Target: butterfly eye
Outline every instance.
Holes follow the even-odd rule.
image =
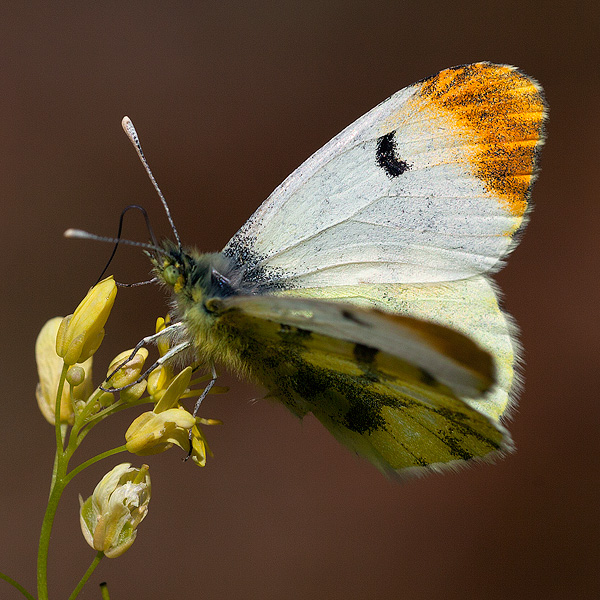
[[[164,269],[163,273],[164,281],[170,285],[174,286],[178,279],[180,274],[178,269],[173,265],[169,265]]]

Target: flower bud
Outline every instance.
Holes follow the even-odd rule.
[[[135,419],[125,434],[127,451],[139,455],[146,455],[160,453],[176,445],[180,447],[187,452],[189,448],[189,432],[196,426],[196,420],[189,412],[179,405],[180,398],[187,391],[193,370],[188,366],[172,380],[153,410],[144,413]]]
[[[113,393],[104,391],[95,397],[98,404],[98,409],[105,408],[114,404],[115,400],[115,396]]]
[[[150,373],[147,379],[147,387],[149,395],[156,401],[158,401],[162,395],[170,378],[170,374],[168,372],[169,367],[165,365],[161,365]]]
[[[146,381],[143,380],[135,384],[133,384],[140,376],[144,363],[148,356],[148,352],[145,348],[141,348],[132,359],[124,364],[121,364],[131,355],[131,350],[125,351],[114,358],[109,367],[107,373],[107,377],[113,373],[118,368],[114,375],[106,383],[112,388],[121,388],[127,386],[131,386],[120,392],[121,401],[132,402],[140,398],[146,389]]]
[[[143,380],[138,383],[133,385],[125,390],[120,391],[120,397],[123,402],[130,403],[134,402],[142,397],[146,389],[147,385],[146,380]]]
[[[66,374],[66,381],[72,386],[76,387],[80,385],[84,382],[85,378],[85,370],[80,366],[76,365],[69,368]]]
[[[156,402],[161,399],[166,389],[174,377],[173,369],[167,364],[163,364],[152,371],[147,378],[147,390],[150,397]],[[158,338],[157,347],[160,357],[164,356],[170,350],[170,344],[168,336]],[[170,317],[168,314],[166,318],[160,317],[157,318],[155,330],[158,334],[171,324]]]
[[[168,337],[161,337],[157,342],[157,346],[160,356],[164,356],[170,349],[170,345]],[[170,325],[171,322],[169,314],[166,318],[158,317],[156,323],[155,331],[157,333],[163,330]]]
[[[187,452],[189,447],[189,432],[195,424],[195,419],[189,412],[182,408],[172,408],[159,413],[151,411],[146,412],[135,419],[128,429],[125,435],[127,451],[142,456],[160,453],[176,445],[180,447]]]
[[[57,316],[47,322],[42,328],[36,341],[35,352],[39,381],[36,391],[36,396],[40,410],[47,421],[51,424],[55,424],[55,410],[57,391],[64,362],[55,351],[57,334],[62,318]],[[74,418],[73,403],[79,401],[87,401],[92,391],[92,358],[90,358],[74,371],[70,368],[67,374],[67,382],[64,386],[61,399],[60,418],[61,423],[73,424]],[[80,379],[83,373],[83,380]]]
[[[89,545],[97,551],[102,551],[109,558],[117,557],[124,553],[132,544],[137,534],[137,527],[147,514],[151,491],[150,478],[147,465],[143,465],[141,469],[132,468],[129,462],[117,466],[104,476],[90,497],[84,502],[80,496],[80,523],[84,537]]]
[[[83,362],[95,353],[104,338],[104,327],[114,303],[117,291],[116,285],[112,276],[100,282],[91,289],[72,315],[65,318],[60,325],[56,341],[56,352],[63,359],[65,363],[71,365]]]

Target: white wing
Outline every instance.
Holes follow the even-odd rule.
[[[339,134],[287,178],[261,206],[226,246],[223,252],[246,270],[246,278],[259,284],[287,289],[369,283],[417,283],[450,281],[497,269],[513,243],[511,238],[523,222],[537,154],[543,135],[544,101],[538,84],[512,67],[479,63],[450,69],[396,93]]]

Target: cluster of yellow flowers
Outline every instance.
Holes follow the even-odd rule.
[[[117,294],[117,287],[112,277],[108,277],[92,288],[71,316],[53,318],[44,325],[36,341],[36,357],[39,379],[36,395],[40,410],[48,422],[54,425],[59,421],[60,441],[64,445],[65,432],[71,427],[71,438],[75,435],[77,446],[90,428],[117,410],[146,403],[153,403],[153,408],[137,417],[126,431],[124,449],[139,456],[161,453],[175,445],[183,449],[197,466],[204,466],[210,451],[199,424],[212,425],[220,421],[195,417],[181,405],[181,400],[199,395],[203,389],[196,387],[211,378],[206,375],[193,378],[198,366],[189,366],[177,373],[168,363],[161,364],[144,377],[143,368],[149,352],[142,347],[129,359],[134,350],[123,351],[110,363],[104,385],[93,390],[92,377],[93,355],[101,345],[105,332],[104,328]],[[150,480],[147,466],[137,469],[125,462],[111,470],[100,482],[91,497],[81,503],[80,518],[84,537],[92,547],[110,557],[120,556],[134,541],[137,526],[146,515],[150,494]],[[169,351],[169,343],[166,337],[158,340],[158,350],[161,357]],[[169,325],[168,319],[158,318],[156,328],[158,334]],[[220,393],[226,389],[214,386],[210,393]]]
[[[154,409],[139,416],[131,425],[125,435],[128,451],[138,455],[148,455],[162,452],[175,445],[189,452],[191,439],[191,459],[199,466],[205,466],[207,455],[210,451],[198,423],[210,425],[221,423],[217,420],[196,418],[192,415],[180,404],[180,400],[197,396],[201,391],[193,387],[207,380],[206,376],[192,380],[194,369],[189,366],[175,375],[172,368],[167,364],[160,366],[148,375],[147,390],[150,397],[155,404]],[[170,348],[167,341],[159,341],[158,348],[160,356],[164,356]],[[159,316],[156,326],[156,334],[163,330],[169,323]],[[117,360],[125,357],[120,354],[110,367],[118,364]],[[214,389],[210,391],[223,392],[223,388]],[[126,385],[118,381],[114,387]],[[134,377],[139,377],[139,371]]]

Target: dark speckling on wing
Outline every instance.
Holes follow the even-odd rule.
[[[295,414],[300,417],[312,412],[339,440],[374,462],[383,471],[393,475],[398,469],[436,465],[464,460],[499,450],[505,446],[504,434],[487,417],[471,409],[428,373],[376,349],[360,344],[335,340],[308,330],[255,318],[238,311],[231,311],[223,314],[217,326],[221,335],[231,340],[250,374],[268,388],[269,396],[282,402]]]
[[[231,241],[229,245],[223,250],[222,254],[234,262],[238,269],[242,270],[244,281],[256,287],[256,293],[266,293],[270,291],[289,289],[292,287],[288,282],[284,282],[283,277],[284,271],[281,269],[267,268],[261,263],[266,259],[253,250],[254,243],[252,238],[239,232]]]

